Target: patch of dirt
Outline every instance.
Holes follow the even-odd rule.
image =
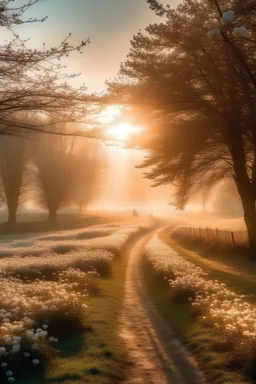
[[[146,235],[135,244],[131,251],[127,268],[125,284],[125,295],[120,322],[120,333],[126,344],[132,364],[128,370],[126,384],[206,384],[204,377],[189,354],[174,336],[168,326],[155,309],[147,293],[141,277],[141,269],[142,265],[143,249],[150,236]]]

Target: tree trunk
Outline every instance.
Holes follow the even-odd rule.
[[[79,205],[79,216],[81,219],[83,211],[83,206],[81,205]]]
[[[57,209],[49,209],[48,221],[52,223],[55,223],[57,219]]]
[[[244,210],[244,218],[247,229],[249,242],[250,251],[250,255],[255,261],[256,259],[256,216],[255,201],[251,200],[253,201],[249,201],[243,202]]]
[[[15,207],[8,207],[8,224],[13,225],[17,224],[16,223],[16,218],[17,208]]]
[[[235,176],[235,180],[237,187],[241,200],[243,207],[244,214],[244,218],[247,229],[249,244],[249,249],[250,255],[256,262],[256,214],[255,203],[256,197],[253,184],[250,180],[247,170],[246,165],[246,158],[244,150],[242,137],[241,134],[235,125],[234,125],[231,138],[232,139],[232,143],[230,147],[230,150],[233,161]]]
[[[244,220],[246,225],[249,243],[249,252],[252,259],[256,261],[256,216],[255,199],[251,191],[251,188],[245,188],[241,191],[240,195],[244,213]]]

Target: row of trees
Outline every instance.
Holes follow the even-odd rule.
[[[139,32],[133,39],[130,53],[121,68],[119,79],[109,84],[111,100],[135,105],[133,111],[137,123],[148,127],[147,135],[143,135],[131,144],[147,151],[148,154],[142,166],[150,167],[146,176],[153,181],[155,186],[171,183],[176,187],[176,206],[182,210],[191,196],[218,183],[225,178],[233,179],[241,199],[252,252],[256,255],[256,60],[256,23],[256,5],[254,0],[184,0],[175,10],[162,6],[158,0],[147,0],[152,10],[161,17],[160,22],[148,26],[145,33]]]
[[[59,208],[72,204],[77,206],[81,215],[83,209],[97,196],[100,191],[103,172],[106,167],[106,157],[102,148],[102,144],[95,140],[62,135],[63,131],[60,127],[55,127],[55,134],[33,133],[26,137],[4,136],[0,137],[0,199],[8,208],[9,217],[8,222],[13,225],[16,221],[16,215],[19,204],[27,200],[33,200],[49,211],[49,221],[54,222]]]
[[[97,112],[97,107],[90,103],[93,97],[88,95],[84,86],[76,89],[69,84],[69,80],[74,78],[77,74],[67,73],[62,60],[71,54],[81,54],[89,42],[88,38],[75,45],[70,43],[71,32],[55,47],[46,43],[40,48],[30,50],[27,46],[27,41],[17,32],[20,25],[28,23],[39,24],[45,21],[47,16],[40,19],[26,16],[28,10],[32,11],[40,0],[26,0],[17,2],[12,0],[0,0],[0,23],[1,33],[4,37],[0,46],[0,182],[0,199],[7,205],[9,214],[9,222],[13,224],[16,220],[16,213],[19,204],[32,196],[49,211],[49,220],[55,221],[57,210],[65,204],[75,203],[79,206],[79,210],[90,201],[97,192],[101,172],[105,165],[105,160],[100,152],[99,144],[85,139],[79,141],[77,136],[89,136],[85,129],[91,121],[90,117]],[[64,123],[70,123],[69,130],[62,129]],[[82,131],[78,121],[85,123]]]

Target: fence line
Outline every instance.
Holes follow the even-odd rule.
[[[217,228],[215,229],[210,228],[192,227],[179,227],[174,230],[174,233],[180,236],[188,238],[195,240],[196,238],[206,240],[206,241],[212,243],[220,243],[230,245],[248,245],[248,236],[246,231],[239,231],[221,230]]]

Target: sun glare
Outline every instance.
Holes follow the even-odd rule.
[[[123,123],[115,126],[113,126],[107,130],[108,134],[112,137],[117,140],[124,141],[128,140],[131,134],[133,133],[140,132],[142,129],[142,127],[133,126],[128,123]]]
[[[143,130],[143,127],[136,126],[124,121],[125,116],[123,116],[123,112],[124,107],[117,105],[112,105],[105,108],[100,113],[97,118],[97,121],[101,123],[104,127],[107,134],[110,140],[119,141],[123,142],[128,140],[133,133],[137,133]]]

